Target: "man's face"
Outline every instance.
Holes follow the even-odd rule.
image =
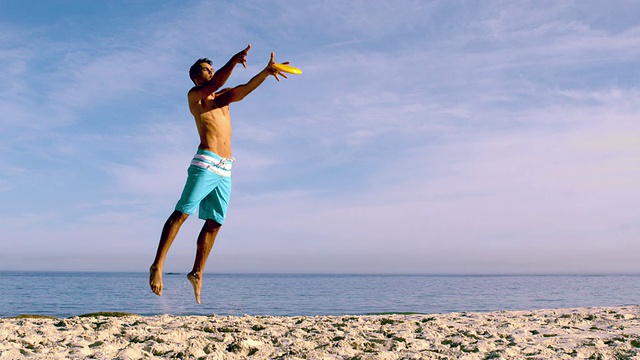
[[[194,79],[196,85],[202,85],[208,81],[212,78],[214,73],[213,69],[211,65],[207,63],[200,63],[200,70],[195,74]]]

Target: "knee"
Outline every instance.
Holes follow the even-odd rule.
[[[206,231],[213,231],[221,227],[222,225],[214,220],[208,219],[204,221],[206,222],[205,223],[204,226]]]
[[[176,223],[183,223],[189,216],[189,215],[176,210],[171,214],[169,218],[169,222]]]

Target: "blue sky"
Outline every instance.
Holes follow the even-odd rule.
[[[266,65],[272,50],[278,61],[290,61],[305,73],[280,82],[270,79],[243,101],[231,106],[234,135],[234,189],[228,217],[209,259],[207,272],[394,273],[464,274],[475,273],[640,273],[640,48],[640,3],[630,1],[550,1],[329,1],[307,2],[275,1],[61,1],[0,2],[0,270],[87,270],[146,271],[152,261],[163,224],[181,193],[190,159],[199,144],[194,122],[187,108],[188,68],[198,57],[210,57],[216,69],[251,42],[247,69],[238,66],[226,85],[243,84]],[[165,271],[184,272],[190,270],[201,221],[192,216],[183,227],[168,256]]]

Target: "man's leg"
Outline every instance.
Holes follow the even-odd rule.
[[[205,223],[198,237],[197,244],[197,249],[193,269],[187,276],[193,287],[196,301],[200,305],[200,296],[203,274],[207,259],[213,246],[217,235],[221,227],[220,224],[213,220],[205,220]]]
[[[163,287],[162,276],[163,267],[166,255],[181,226],[189,215],[176,210],[170,215],[163,228],[156,255],[153,263],[150,268],[150,273],[149,282],[151,289],[155,294],[161,296]]]

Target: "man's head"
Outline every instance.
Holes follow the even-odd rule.
[[[212,61],[207,58],[198,59],[190,68],[189,73],[190,78],[194,83],[196,85],[201,85],[210,80],[213,76],[214,72],[212,66]]]

